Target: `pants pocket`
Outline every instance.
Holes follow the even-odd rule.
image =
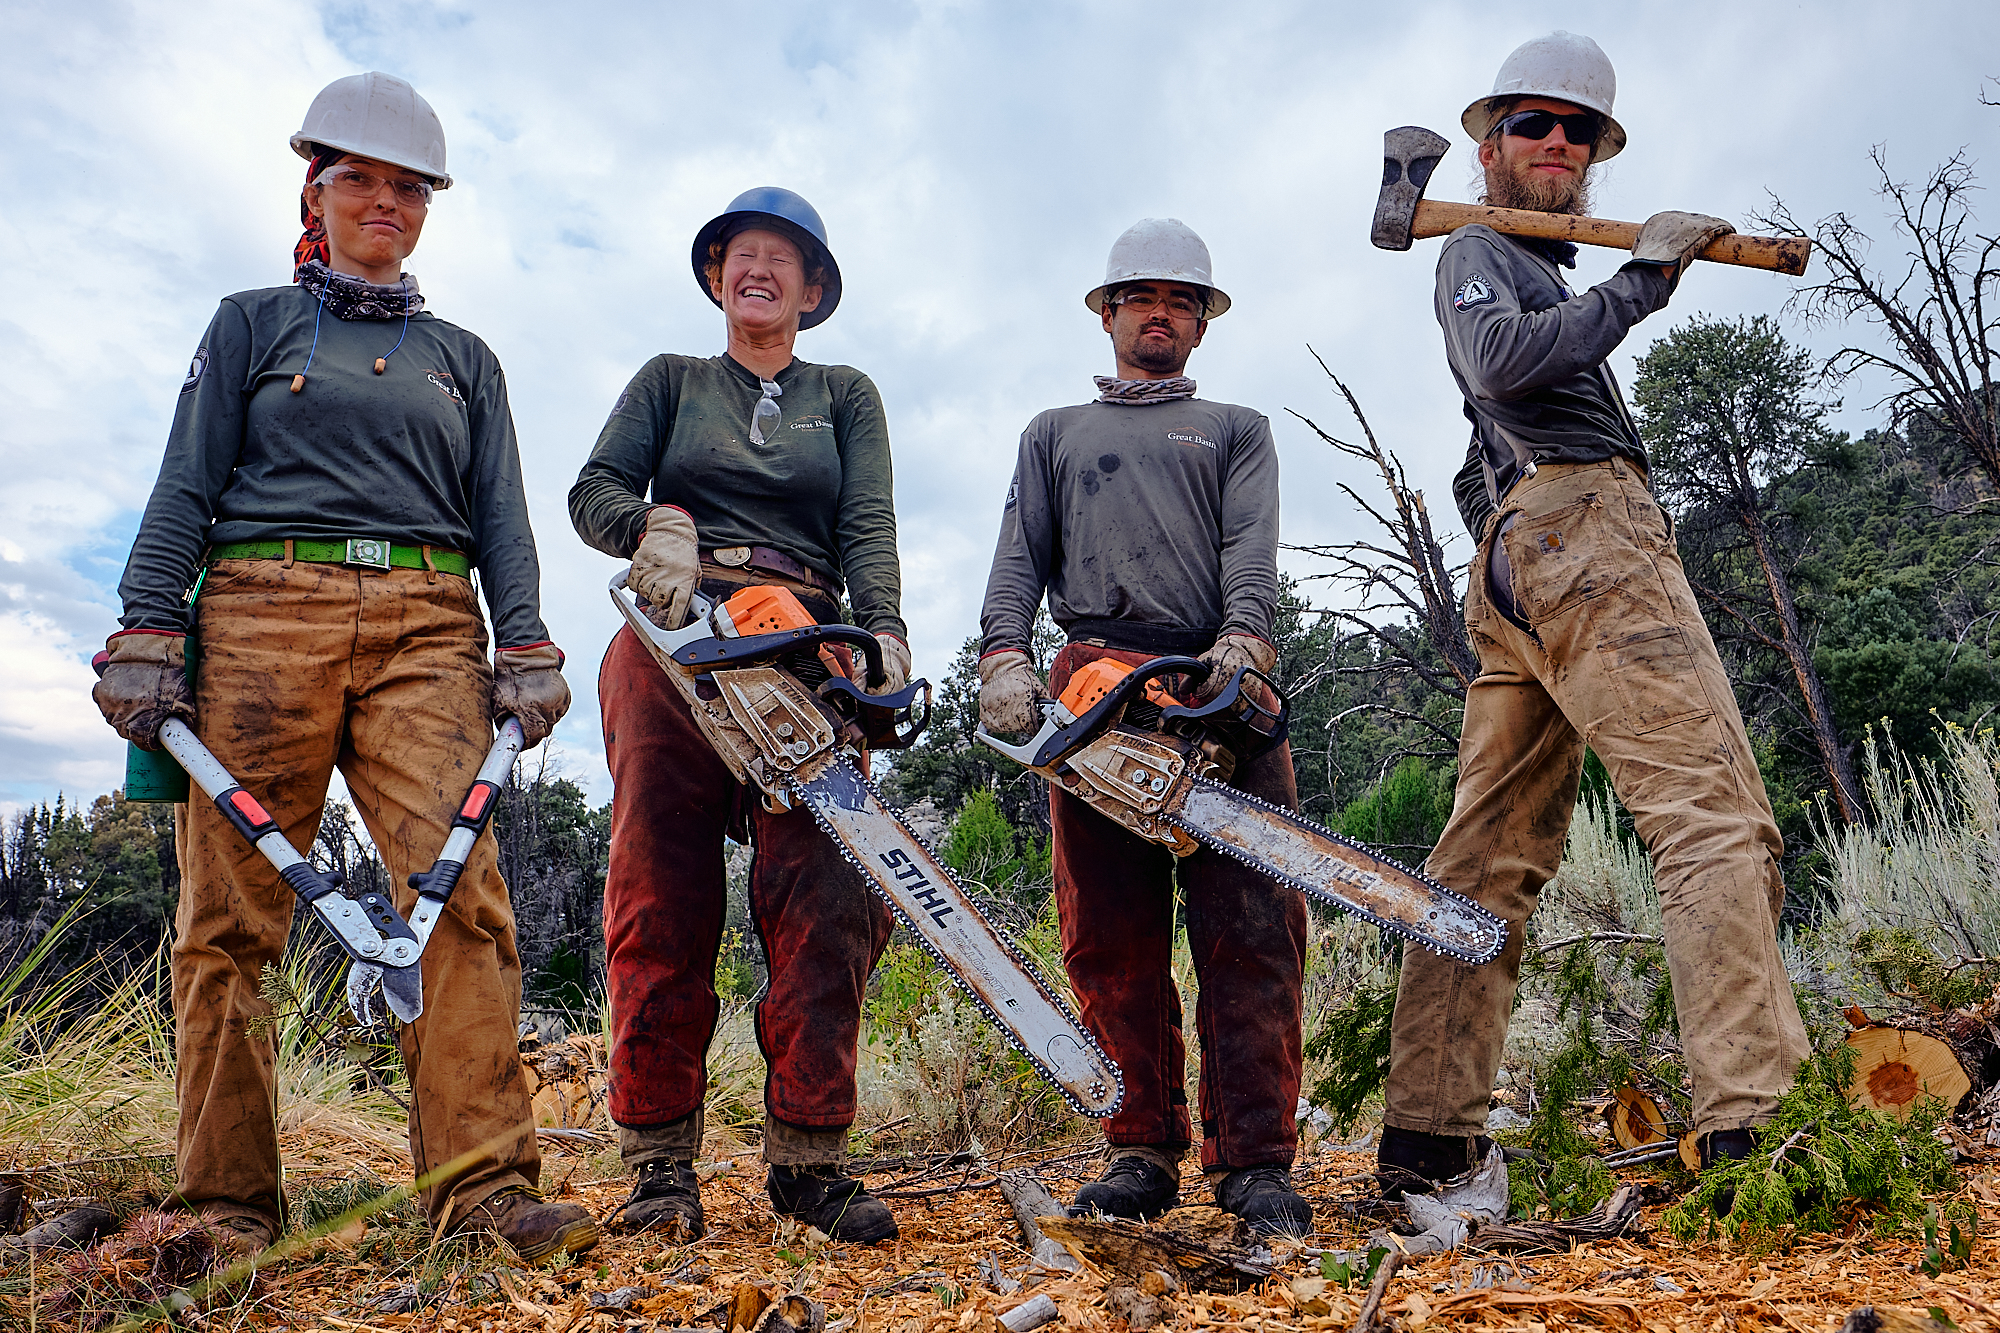
[[[1602,496],[1594,493],[1543,514],[1521,512],[1514,524],[1498,535],[1512,571],[1513,590],[1521,613],[1537,630],[1562,613],[1621,584],[1635,564],[1629,520],[1609,518]]]
[[[1681,627],[1654,627],[1598,646],[1603,665],[1618,694],[1634,734],[1644,735],[1684,721],[1708,716],[1714,711],[1698,676],[1696,658]]]

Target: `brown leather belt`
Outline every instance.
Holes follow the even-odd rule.
[[[705,562],[732,569],[751,569],[780,576],[818,588],[837,599],[841,593],[840,584],[778,550],[762,546],[733,546],[701,549],[700,558]]]

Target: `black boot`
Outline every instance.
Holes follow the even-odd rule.
[[[1406,1193],[1427,1194],[1435,1192],[1440,1186],[1477,1168],[1491,1150],[1492,1141],[1484,1135],[1472,1137],[1434,1135],[1384,1125],[1378,1149],[1376,1178],[1383,1200],[1400,1200]]]
[[[896,1238],[900,1232],[888,1206],[867,1192],[861,1181],[844,1175],[836,1165],[821,1165],[794,1167],[772,1165],[767,1178],[767,1191],[777,1212],[809,1223],[835,1240],[868,1244]]]
[[[1147,1220],[1174,1207],[1178,1200],[1179,1182],[1176,1174],[1145,1158],[1124,1155],[1111,1161],[1097,1180],[1082,1186],[1068,1212],[1071,1217],[1084,1217],[1099,1213],[1124,1219]]]
[[[1700,1167],[1703,1173],[1718,1163],[1747,1159],[1758,1150],[1752,1130],[1746,1129],[1711,1131],[1699,1137],[1697,1144]],[[1733,1209],[1735,1194],[1734,1189],[1724,1189],[1715,1196],[1713,1206],[1715,1217],[1727,1216]]]
[[[1312,1231],[1312,1207],[1294,1190],[1289,1167],[1267,1165],[1231,1171],[1214,1189],[1218,1205],[1225,1211],[1243,1218],[1258,1232],[1302,1237]]]
[[[620,1227],[628,1233],[653,1230],[670,1240],[691,1242],[700,1238],[706,1230],[697,1177],[692,1162],[659,1159],[642,1163],[635,1170],[635,1185],[620,1215]]]

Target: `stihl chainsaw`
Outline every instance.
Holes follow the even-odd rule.
[[[893,694],[872,696],[838,670],[830,649],[845,645],[877,685],[883,681],[880,645],[872,634],[855,626],[818,624],[789,590],[761,585],[743,588],[718,605],[697,594],[690,626],[670,632],[653,623],[626,585],[629,568],[611,580],[610,595],[632,630],[690,706],[693,717],[735,778],[756,788],[770,811],[803,806],[919,941],[1012,1045],[1082,1114],[1107,1118],[1121,1106],[1125,1089],[1117,1066],[1021,954],[982,913],[934,852],[893,813],[850,757],[852,748],[906,749],[929,720],[930,685],[920,680]]]
[[[1469,964],[1497,958],[1506,940],[1505,922],[1476,903],[1380,853],[1225,784],[1236,768],[1278,744],[1288,733],[1289,703],[1273,681],[1251,667],[1238,668],[1215,698],[1200,707],[1181,704],[1160,682],[1171,675],[1201,684],[1211,669],[1196,658],[1169,655],[1136,667],[1099,657],[1075,672],[1058,699],[1042,701],[1044,725],[1025,745],[1008,745],[980,726],[979,739],[1135,833],[1185,858],[1204,844],[1312,897]],[[1260,684],[1276,702],[1275,710],[1258,702]]]

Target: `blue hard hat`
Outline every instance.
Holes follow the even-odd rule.
[[[725,211],[700,228],[692,247],[692,268],[701,292],[720,307],[721,303],[712,290],[706,272],[709,246],[720,237],[754,226],[767,227],[786,236],[827,270],[819,308],[801,314],[800,329],[811,329],[829,317],[839,302],[842,289],[840,273],[826,240],[826,231],[819,214],[800,194],[779,187],[769,186],[750,189],[737,196]]]

